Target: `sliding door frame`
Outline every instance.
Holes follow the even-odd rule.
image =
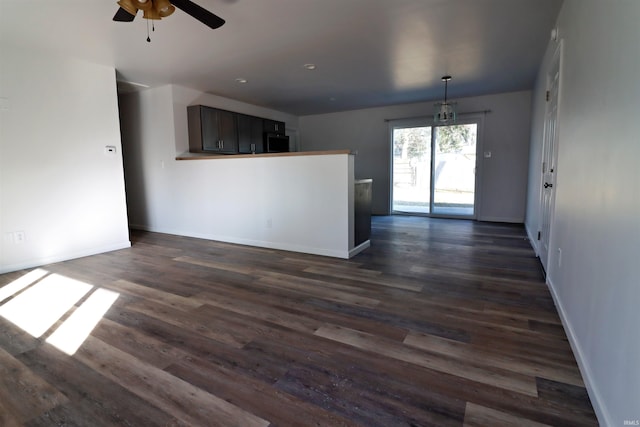
[[[404,119],[389,120],[388,133],[388,139],[390,148],[389,152],[390,156],[389,167],[390,172],[389,179],[389,210],[390,214],[424,216],[439,218],[448,218],[471,219],[476,220],[480,217],[479,212],[481,207],[482,197],[482,178],[483,170],[482,166],[485,158],[490,158],[492,153],[484,151],[483,145],[484,125],[484,112],[479,113],[459,114],[455,124],[458,125],[473,124],[477,124],[474,202],[473,215],[465,215],[434,213],[433,211],[434,199],[434,186],[435,170],[434,166],[436,150],[434,141],[435,137],[435,129],[440,126],[434,123],[432,116],[417,117]],[[429,192],[429,213],[415,213],[393,211],[394,191],[394,143],[393,139],[394,133],[394,128],[423,127],[431,127],[431,140],[430,147],[431,153],[430,160],[431,164],[430,171],[431,176]]]

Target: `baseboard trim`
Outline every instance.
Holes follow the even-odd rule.
[[[614,426],[613,419],[605,406],[604,401],[593,378],[593,375],[586,360],[580,344],[575,334],[562,303],[551,280],[548,275],[546,282],[566,333],[583,379],[598,421],[601,426]]]
[[[525,229],[529,239],[531,245],[534,250],[536,257],[540,258],[539,257],[538,240],[535,238],[527,224],[525,222]]]
[[[520,224],[524,223],[524,218],[503,217],[483,216],[478,216],[478,221],[491,222],[512,223]]]
[[[257,240],[240,238],[203,233],[196,233],[185,231],[135,225],[130,225],[131,228],[146,231],[197,238],[235,244],[279,250],[310,254],[345,259],[349,259],[351,251],[346,248],[343,250],[339,249],[311,247],[287,243]]]
[[[370,247],[370,240],[366,240],[366,241],[357,246],[349,251],[349,258],[351,258],[368,248]]]

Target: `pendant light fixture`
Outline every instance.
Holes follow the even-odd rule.
[[[456,119],[456,102],[447,102],[447,98],[448,82],[453,78],[449,75],[442,76],[442,80],[445,84],[445,88],[444,101],[439,103],[435,104],[434,120],[434,124],[438,125],[442,125],[455,123]]]

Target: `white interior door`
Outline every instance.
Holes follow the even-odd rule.
[[[555,185],[555,181],[557,166],[557,144],[558,134],[557,130],[558,110],[558,101],[560,78],[560,55],[556,54],[548,78],[547,105],[546,109],[543,148],[541,199],[541,225],[539,233],[539,256],[544,269],[548,272],[548,268],[550,247],[551,221],[553,212]]]

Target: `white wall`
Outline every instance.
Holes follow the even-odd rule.
[[[482,176],[480,191],[481,200],[477,208],[478,219],[490,221],[523,222],[525,211],[530,125],[530,91],[457,99],[460,112],[491,110],[484,119],[483,151],[492,151],[492,157],[488,159],[480,157]],[[390,176],[391,154],[388,123],[385,119],[396,119],[430,115],[433,110],[433,102],[409,104],[300,117],[300,146],[303,151],[330,149],[350,149],[356,152],[356,178],[373,178],[373,192],[372,209],[374,214],[388,214],[390,207]]]
[[[186,106],[196,103],[267,117],[270,112],[258,107],[249,108],[230,100],[222,105],[207,101],[210,96],[175,86],[166,86],[123,96],[120,101],[130,217],[132,226],[153,231],[259,246],[347,258],[353,242],[352,206],[353,156],[346,155],[237,158],[227,156],[223,159],[209,160],[175,160],[176,155],[188,150]],[[281,120],[288,117],[275,111],[270,117]]]
[[[41,52],[18,51],[3,46],[0,56],[0,94],[3,104],[0,108],[0,260],[1,273],[130,246],[126,213],[123,171],[114,69],[81,61],[51,57]],[[116,147],[116,155],[105,155],[107,145]],[[24,232],[25,240],[17,244],[15,232]]]
[[[564,40],[559,112],[559,151],[556,184],[556,203],[552,228],[548,280],[583,373],[601,425],[622,426],[625,420],[637,423],[640,419],[640,313],[640,141],[640,123],[635,116],[640,109],[640,56],[637,51],[640,38],[640,2],[628,0],[604,2],[597,0],[565,0],[558,21],[559,35]],[[544,106],[539,100],[535,105],[532,139],[532,181],[539,181]],[[533,231],[539,227],[539,183],[530,184],[526,227]],[[545,88],[546,68],[542,65],[535,97],[538,101]],[[562,249],[561,266],[557,254],[557,248]]]

